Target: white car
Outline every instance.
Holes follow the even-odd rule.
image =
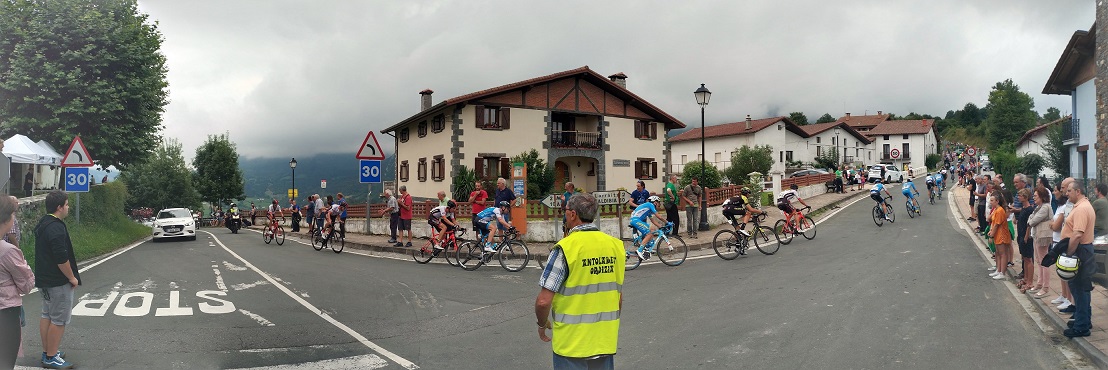
[[[880,164],[878,165],[874,165],[870,167],[867,182],[872,183],[881,178],[882,168],[885,168],[885,175],[882,183],[903,182],[905,176],[903,172],[895,166],[890,164]]]
[[[165,238],[173,238],[184,237],[192,240],[196,240],[196,225],[191,211],[186,208],[168,208],[158,212],[152,224],[152,236],[154,241]]]

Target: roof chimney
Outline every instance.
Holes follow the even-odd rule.
[[[426,89],[420,92],[421,98],[421,111],[429,109],[432,105],[432,98],[433,90],[430,89]]]
[[[878,116],[882,115],[884,113],[880,110],[878,110],[877,113]]]
[[[609,79],[616,84],[626,89],[626,81],[627,77],[624,73],[620,72],[615,74],[608,76]]]
[[[747,115],[746,118],[746,130],[751,130],[752,126],[751,119],[750,115]]]
[[[845,112],[846,121],[849,121],[851,117],[851,113],[847,112],[846,114]]]

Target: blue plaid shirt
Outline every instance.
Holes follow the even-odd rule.
[[[545,267],[540,278],[539,285],[543,288],[555,292],[560,291],[566,281],[567,262],[560,246],[556,245],[552,248]],[[577,231],[600,231],[595,224],[587,223],[575,227],[569,231],[569,235]]]

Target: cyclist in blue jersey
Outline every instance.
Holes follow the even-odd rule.
[[[883,184],[881,179],[877,179],[874,184],[870,191],[870,197],[880,204],[882,205],[885,214],[885,218],[888,220],[889,205],[880,194],[882,191],[891,198],[891,195]]]
[[[478,234],[486,237],[484,248],[484,252],[495,252],[492,241],[494,233],[499,225],[503,225],[504,228],[510,230],[515,228],[504,219],[504,214],[508,212],[511,204],[507,201],[502,201],[497,204],[497,207],[489,207],[474,216],[477,218],[476,226]]]
[[[653,237],[653,233],[658,227],[665,226],[667,221],[658,215],[657,208],[661,202],[659,196],[650,196],[646,202],[636,207],[632,213],[630,219],[630,226],[644,236],[640,245],[645,248],[640,248],[636,251],[641,259],[646,259],[643,254],[643,249],[648,248]]]
[[[914,196],[919,195],[918,191],[915,186],[913,181],[911,179],[907,179],[902,185],[902,194],[906,197],[912,201],[912,203],[917,211],[915,212],[918,214],[920,213],[919,208],[920,207]]]

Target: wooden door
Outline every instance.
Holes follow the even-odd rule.
[[[563,189],[566,182],[569,181],[569,168],[567,164],[559,160],[555,164],[555,186],[554,190],[557,192]]]

